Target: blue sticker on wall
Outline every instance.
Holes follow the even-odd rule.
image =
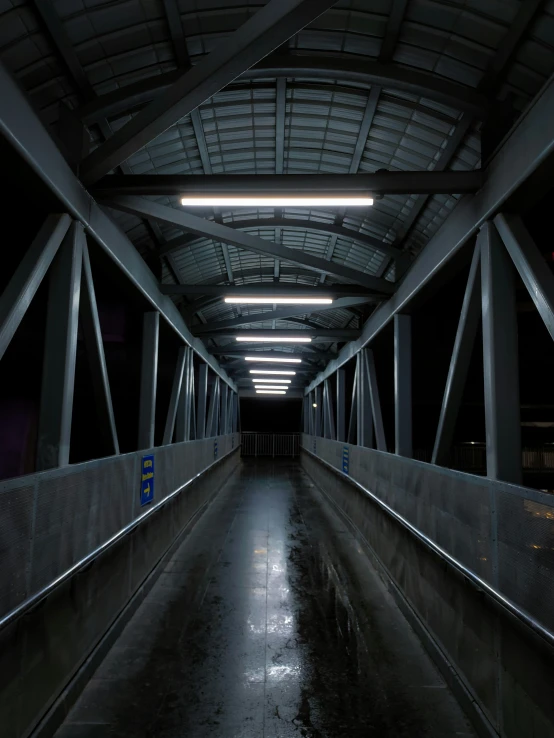
[[[217,440],[218,439],[214,440],[214,459],[217,459],[218,453],[218,442]]]
[[[141,507],[153,501],[154,497],[154,455],[142,456],[141,481]]]
[[[346,474],[350,473],[349,472],[349,450],[348,446],[344,446],[346,447],[343,447],[342,466],[342,471]]]

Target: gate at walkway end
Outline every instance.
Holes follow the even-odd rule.
[[[300,433],[269,433],[247,432],[241,434],[241,456],[264,457],[294,457],[299,455],[300,445]]]

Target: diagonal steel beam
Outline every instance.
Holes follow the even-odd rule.
[[[500,214],[494,220],[495,225],[521,278],[531,297],[550,335],[554,340],[554,276],[546,264],[540,252],[520,217],[509,214]]]
[[[207,220],[175,208],[164,206],[142,198],[132,197],[120,197],[106,202],[109,206],[122,211],[174,224],[192,232],[231,244],[239,248],[304,266],[315,272],[335,275],[362,285],[383,294],[393,294],[394,286],[391,282],[368,275],[353,268],[330,262],[297,249],[290,248],[238,231],[216,222]]]
[[[382,43],[379,55],[379,61],[386,62],[392,60],[397,44],[400,35],[400,31],[404,17],[408,0],[393,0],[385,32],[385,36]]]
[[[0,297],[0,359],[2,358],[55,256],[71,224],[71,218],[65,214],[48,216]]]
[[[234,33],[197,65],[187,72],[123,127],[108,141],[90,154],[83,162],[82,171],[83,180],[89,185],[124,161],[235,79],[332,6],[336,0],[271,0]]]
[[[282,78],[277,80],[276,91],[276,113],[275,117],[276,123],[276,146],[275,169],[276,176],[283,174],[284,162],[285,117],[286,105],[286,79]]]
[[[304,315],[309,312],[323,312],[329,310],[333,310],[342,309],[365,304],[369,302],[375,302],[376,297],[345,297],[334,301],[331,305],[290,306],[272,311],[262,312],[248,315],[246,314],[239,317],[226,320],[212,321],[206,325],[197,327],[193,329],[193,333],[198,336],[210,333],[218,328],[227,329],[242,325],[273,320],[281,320],[300,315]]]

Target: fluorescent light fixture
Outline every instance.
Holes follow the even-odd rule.
[[[229,196],[225,195],[205,196],[186,196],[181,199],[182,206],[187,207],[286,207],[290,206],[309,207],[367,207],[373,205],[373,198],[369,196],[355,196],[333,195],[322,196],[321,195],[255,195]]]
[[[266,357],[246,356],[245,359],[247,361],[259,362],[282,363],[301,363],[302,360],[295,358],[274,358]]]
[[[288,387],[284,387],[280,385],[256,385],[255,388],[257,390],[262,390],[266,389],[271,390],[281,390],[285,391],[288,390]]]
[[[275,383],[288,384],[292,383],[290,379],[282,379],[266,378],[254,377],[256,378],[252,378],[252,382],[259,383]]]
[[[235,341],[242,342],[246,342],[250,343],[255,342],[284,343],[310,343],[313,339],[310,337],[302,337],[298,336],[294,337],[277,337],[265,336],[259,335],[261,336],[237,336]]]
[[[334,299],[328,298],[288,297],[273,297],[225,297],[224,302],[228,304],[272,304],[295,305],[331,305]]]
[[[282,375],[293,376],[297,373],[293,371],[284,370],[250,370],[249,373],[259,375]]]
[[[282,395],[286,395],[286,391],[282,390],[271,390],[267,389],[265,390],[257,389],[256,392],[257,394],[261,394]]]

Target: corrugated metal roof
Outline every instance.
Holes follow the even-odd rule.
[[[420,70],[474,89],[486,80],[490,97],[510,102],[515,111],[523,110],[554,70],[554,0],[546,0],[501,69],[486,72],[497,61],[523,2],[516,0],[409,0],[396,37],[390,37],[389,19],[394,0],[343,0],[290,40],[287,53],[363,62],[379,59],[385,40],[391,49],[389,61],[397,70]],[[0,1],[0,54],[49,124],[56,123],[60,102],[77,111],[87,102],[137,81],[160,77],[178,67],[162,0],[58,0],[51,4],[83,74],[78,79],[69,71],[32,2]],[[240,78],[200,107],[199,123],[206,151],[189,115],[127,160],[124,171],[136,174],[272,173],[276,170],[277,80],[269,67],[266,77]],[[331,210],[239,210],[217,213],[222,222],[259,221],[258,227],[248,227],[247,232],[373,274],[394,278],[394,265],[376,249],[347,236],[348,229],[417,254],[460,200],[457,195],[412,196],[390,195],[377,200],[370,211],[338,213],[344,231],[341,235],[290,225],[263,225],[264,219],[284,218],[333,224],[338,212]],[[355,171],[452,169],[468,170],[480,167],[480,121],[427,95],[409,93],[390,84],[382,87],[373,120]],[[311,77],[305,72],[286,79],[283,173],[350,173],[372,84],[345,72]],[[172,253],[172,262],[184,283],[227,281],[229,264],[236,284],[272,281],[275,260],[228,246],[228,264],[222,245],[209,239],[194,239]],[[195,65],[266,3],[229,0],[178,0],[187,55]],[[138,217],[112,213],[142,254],[152,247],[152,233]],[[98,145],[111,130],[119,130],[136,112],[136,108],[112,115],[104,127],[90,126],[92,145]],[[353,319],[352,311],[340,310],[312,314],[311,320],[322,326],[343,326]],[[238,315],[237,308],[214,302],[201,310],[204,321],[224,319]],[[285,264],[280,280],[318,285],[321,278]],[[461,123],[469,127],[454,155],[444,164],[444,152]],[[182,235],[178,228],[160,223],[160,231],[165,242]],[[163,281],[173,281],[173,271],[164,265]],[[176,198],[156,198],[177,208]],[[277,320],[277,327],[300,325]]]

